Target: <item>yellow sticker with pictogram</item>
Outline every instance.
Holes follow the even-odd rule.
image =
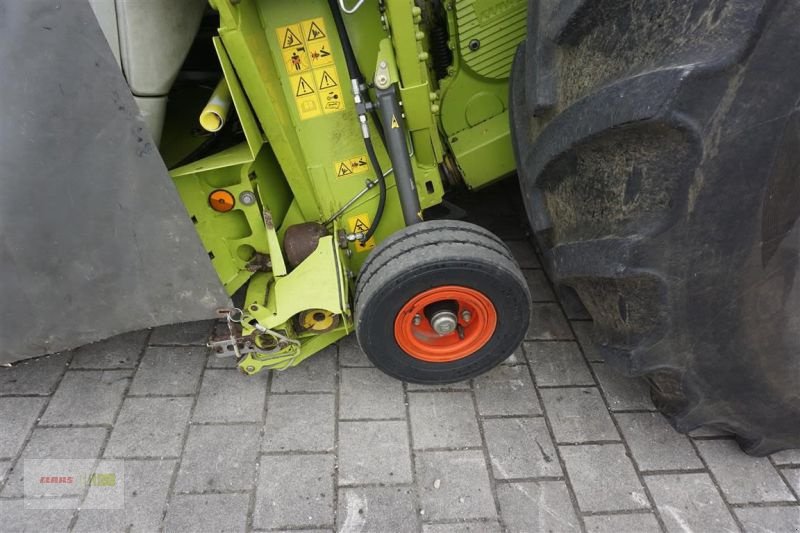
[[[285,69],[289,76],[290,84],[299,117],[304,120],[344,110],[345,104],[340,82],[324,19],[318,17],[276,28],[276,35]]]
[[[344,108],[344,100],[340,85],[337,71],[335,66],[330,66],[313,70],[317,83],[317,89],[322,105],[323,112],[327,114],[340,111]]]
[[[326,38],[321,40],[309,42],[306,46],[310,64],[312,68],[332,65],[334,61],[333,56],[329,42]]]
[[[358,215],[352,216],[347,219],[348,226],[351,233],[355,233],[366,234],[370,227],[370,221],[367,213],[363,213]],[[356,240],[354,244],[357,252],[369,250],[376,246],[375,237],[371,237],[365,244],[361,244],[360,240]]]
[[[294,47],[282,49],[281,52],[286,69],[289,75],[307,71],[311,68],[311,63],[307,55],[305,46],[302,44]]]
[[[334,172],[337,178],[343,178],[352,175],[365,173],[369,171],[368,156],[365,154],[333,162],[334,164]]]
[[[310,73],[306,74],[301,74],[290,76],[290,86],[294,97],[299,117],[303,120],[320,116],[322,112],[317,92],[314,86],[314,79]]]

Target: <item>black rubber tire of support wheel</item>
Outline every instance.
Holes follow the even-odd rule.
[[[485,229],[465,222],[445,220],[435,220],[412,225],[394,234],[375,249],[361,268],[355,291],[355,328],[359,344],[374,365],[389,375],[410,382],[431,384],[456,382],[474,377],[489,370],[507,358],[521,343],[527,330],[530,314],[531,298],[524,276],[505,244]],[[449,362],[429,362],[411,356],[400,347],[395,336],[395,318],[406,303],[419,294],[434,288],[453,285],[468,288],[479,292],[491,301],[497,316],[497,326],[486,344],[464,358]]]
[[[511,121],[522,192],[531,225],[554,282],[575,290],[594,320],[593,339],[607,362],[627,375],[647,377],[655,403],[679,431],[686,432],[703,425],[732,432],[746,452],[757,456],[800,446],[800,283],[795,282],[799,269],[800,229],[800,54],[800,0],[567,0],[559,2],[534,0],[529,3],[528,37],[518,50],[511,78]]]

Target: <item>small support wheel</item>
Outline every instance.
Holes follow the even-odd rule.
[[[357,283],[355,301],[356,333],[361,346],[373,364],[388,374],[407,381],[419,383],[448,383],[468,379],[489,370],[507,358],[521,343],[527,330],[531,308],[529,291],[525,279],[507,247],[491,233],[475,225],[454,221],[428,221],[403,229],[382,243],[370,256],[363,266]]]

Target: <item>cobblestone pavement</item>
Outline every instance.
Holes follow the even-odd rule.
[[[508,242],[525,271],[536,304],[525,345],[500,367],[474,381],[439,388],[400,383],[374,369],[350,337],[289,371],[246,377],[233,368],[230,360],[214,358],[203,346],[214,323],[195,323],[132,333],[73,351],[0,370],[0,531],[59,531],[221,531],[258,530],[480,532],[509,531],[800,531],[800,449],[758,459],[744,455],[730,438],[712,430],[695,431],[690,438],[676,433],[655,411],[642,381],[621,378],[607,367],[586,341],[591,324],[582,312],[558,302],[530,246],[522,239]],[[97,510],[95,487],[76,496],[82,510],[26,510],[22,487],[23,460],[36,458],[124,460],[125,509]]]

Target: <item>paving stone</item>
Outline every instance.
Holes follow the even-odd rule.
[[[272,456],[262,459],[256,496],[255,512],[253,526],[258,529],[266,529],[332,526],[334,521],[333,497],[334,485],[333,475],[334,469],[334,456],[329,454],[323,455],[298,455]]]
[[[535,477],[560,476],[562,472],[557,455],[543,418],[508,418],[506,419],[490,419],[483,422],[484,432],[495,479],[505,479]]]
[[[249,502],[249,494],[203,494],[201,495],[177,495],[172,498],[165,518],[164,531],[169,532],[203,531],[208,532],[246,532],[247,515]]]
[[[104,371],[91,371],[67,372],[59,385],[39,423],[44,425],[91,424],[111,424],[114,420],[126,390],[130,382],[132,372],[127,370],[108,370]]]
[[[543,270],[524,269],[523,273],[530,291],[533,302],[552,302],[556,301],[555,295]]]
[[[282,371],[274,372],[271,391],[275,393],[306,392],[334,392],[337,378],[336,346],[331,346],[307,359],[297,366]]]
[[[341,373],[339,415],[340,419],[357,419],[370,418],[374,419],[389,418],[405,418],[405,408],[402,382],[391,377],[375,368],[342,368]]]
[[[410,483],[412,479],[410,454],[407,425],[405,421],[354,421],[339,423],[339,485],[375,483]]]
[[[800,494],[800,469],[783,469],[782,472],[789,484],[794,490],[796,494]]]
[[[562,446],[560,450],[563,459],[580,507],[583,512],[604,512],[648,508],[649,504],[643,488],[628,457],[622,444]]]
[[[595,343],[592,339],[593,322],[589,321],[572,321],[571,325],[586,357],[589,362],[604,362],[604,358],[600,354]]]
[[[155,328],[149,342],[152,346],[153,345],[206,346],[211,334],[212,330],[215,325],[215,321],[200,321],[198,322],[191,322],[168,325]]]
[[[419,452],[415,454],[415,460],[418,488],[425,520],[496,518],[496,511],[483,452],[475,450],[443,451]]]
[[[414,449],[478,446],[482,444],[471,394],[462,392],[409,393],[409,402],[413,443]]]
[[[695,442],[700,452],[717,481],[726,499],[730,503],[770,502],[795,501],[795,499],[782,479],[767,458],[758,458],[745,455],[733,440],[704,440]]]
[[[331,451],[334,446],[335,416],[335,397],[330,394],[293,394],[291,395],[270,395],[267,407],[265,434],[262,451]]]
[[[209,354],[206,365],[207,368],[224,369],[238,369],[238,362],[236,358],[231,356],[223,357],[217,357],[213,352]],[[261,373],[269,373],[266,370]]]
[[[75,508],[79,503],[77,499],[71,501],[75,504],[69,506],[72,508],[56,509],[42,509],[28,508],[24,499],[7,500],[0,500],[0,517],[2,517],[2,530],[6,532],[21,533],[27,532],[34,533],[44,532],[67,531]]]
[[[0,457],[6,457],[11,458],[16,456],[24,442],[30,430],[35,423],[40,412],[45,403],[46,398],[0,398],[0,444]]]
[[[668,531],[680,532],[693,531],[727,531],[736,532],[738,528],[708,474],[698,473],[694,474],[658,475],[644,478]]]
[[[307,533],[334,533],[334,528],[304,528],[302,529],[293,529],[289,530],[285,529],[277,529],[269,530],[269,533],[300,533],[298,532]],[[263,531],[261,530],[255,530],[258,531]]]
[[[100,508],[107,505],[107,491],[102,487],[90,487],[86,498],[81,507],[75,528],[76,532],[122,531],[157,531],[161,523],[170,483],[175,466],[175,460],[124,460],[124,509]],[[103,469],[103,462],[101,462],[98,471]]]
[[[509,366],[518,365],[526,365],[526,360],[521,346],[516,349],[512,353],[508,358],[501,363],[501,365],[511,365]]]
[[[495,520],[489,520],[487,521],[460,521],[456,523],[432,524],[423,524],[422,533],[501,533],[501,529],[499,523]]]
[[[576,342],[526,342],[524,346],[525,352],[530,363],[537,386],[593,386],[595,383],[578,345]]]
[[[800,465],[800,449],[791,449],[789,450],[785,450],[774,454],[770,457],[779,465]]]
[[[190,426],[188,437],[182,454],[182,459],[174,490],[178,492],[193,492],[249,490],[253,486],[259,443],[259,427],[252,425],[227,425],[196,425]]]
[[[566,388],[562,389],[541,389],[540,393],[555,436],[558,442],[581,442],[619,439],[618,433],[597,389],[593,388]]]
[[[797,532],[800,531],[800,507],[796,506],[786,507],[782,506],[780,507],[762,507],[738,508],[734,510],[744,529],[745,533]]]
[[[134,378],[129,394],[134,395],[190,395],[195,394],[207,357],[207,349],[199,347],[148,347],[144,355]]]
[[[481,416],[496,415],[538,415],[542,413],[527,365],[508,366],[501,365],[474,379],[474,388],[479,412]]]
[[[687,437],[675,431],[660,413],[620,413],[615,415],[621,431],[631,450],[634,459],[640,470],[656,470],[703,469],[703,465]]]
[[[189,418],[191,407],[193,402],[192,398],[126,398],[105,451],[105,457],[174,457],[180,454],[183,437]]]
[[[642,378],[627,378],[606,364],[598,363],[592,365],[600,385],[606,397],[610,411],[629,410],[645,410],[656,411],[650,396],[649,384]]]
[[[572,340],[573,336],[568,323],[557,303],[533,303],[532,308],[529,326],[525,338],[527,340]]]
[[[0,460],[0,486],[2,486],[2,483],[5,481],[7,473],[11,466],[11,460]]]
[[[521,269],[536,269],[541,268],[541,264],[536,256],[533,245],[528,240],[510,240],[505,243],[508,246]]]
[[[11,367],[0,367],[0,396],[24,395],[48,395],[52,393],[71,360],[71,354],[63,353],[20,362]]]
[[[260,422],[263,418],[263,412],[268,384],[268,372],[263,372],[250,376],[244,374],[237,370],[209,369],[204,373],[193,416],[193,421],[202,422]]]
[[[581,532],[580,523],[574,511],[566,484],[562,481],[540,481],[506,484],[502,484],[497,487],[497,493],[504,522],[509,533],[527,533],[539,531],[568,532]]]
[[[634,514],[602,515],[584,516],[584,522],[586,527],[587,533],[660,533],[661,529],[654,515],[649,513],[638,513]]]
[[[94,459],[98,457],[107,434],[107,429],[103,428],[35,428],[16,465],[8,474],[6,485],[0,493],[1,497],[18,497],[23,495],[23,483],[24,465],[26,460],[56,459]],[[3,522],[3,527],[7,526]]]
[[[338,495],[337,531],[345,532],[380,533],[393,531],[400,532],[417,531],[417,512],[414,500],[413,490],[408,487],[360,487],[358,488],[340,488]]]
[[[372,367],[372,364],[360,347],[357,340],[356,335],[352,333],[338,342],[339,365],[342,367]]]
[[[407,392],[422,392],[445,391],[456,391],[471,390],[471,385],[469,379],[464,381],[445,384],[430,384],[406,383]]]
[[[106,340],[83,346],[75,350],[70,368],[109,369],[118,369],[135,368],[143,351],[148,333],[147,329],[115,336]]]

